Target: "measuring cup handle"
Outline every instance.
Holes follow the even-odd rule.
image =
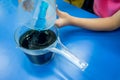
[[[55,53],[57,53],[63,56],[67,59],[72,63],[82,70],[83,71],[87,68],[88,64],[82,60],[79,59],[70,52],[69,52],[65,46],[59,41],[57,45],[57,48],[55,47],[50,48],[50,52],[51,51]]]

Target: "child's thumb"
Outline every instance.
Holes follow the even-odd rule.
[[[61,15],[61,11],[58,9],[56,9],[56,12],[59,17]]]

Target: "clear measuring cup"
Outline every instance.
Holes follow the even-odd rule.
[[[19,4],[18,11],[18,15],[19,25],[22,25],[27,23],[27,24],[26,26],[31,28],[34,29],[48,29],[54,25],[56,18],[56,0],[18,0],[20,1]],[[36,27],[35,25],[37,24],[37,25],[39,24],[39,26]],[[38,23],[43,23],[41,24]],[[38,21],[40,22],[37,22]]]
[[[25,26],[21,26],[23,27],[20,27],[16,30],[15,35],[15,40],[17,44],[20,48],[20,49],[24,51],[24,52],[32,63],[37,64],[39,65],[44,64],[51,60],[54,56],[54,54],[58,54],[62,56],[68,60],[73,64],[75,65],[83,71],[88,65],[85,61],[81,60],[74,55],[70,52],[68,50],[61,42],[59,38],[59,36],[58,29],[54,26],[47,30],[44,30],[38,31]]]

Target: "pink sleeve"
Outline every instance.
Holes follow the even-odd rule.
[[[94,11],[98,16],[103,17],[107,17],[112,15],[119,10],[120,10],[120,0],[94,0]]]

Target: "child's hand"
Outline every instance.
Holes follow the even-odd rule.
[[[70,25],[71,23],[71,18],[73,17],[68,14],[69,13],[63,12],[57,9],[56,11],[59,18],[57,19],[55,24],[57,25],[55,26],[61,27],[66,25]]]

